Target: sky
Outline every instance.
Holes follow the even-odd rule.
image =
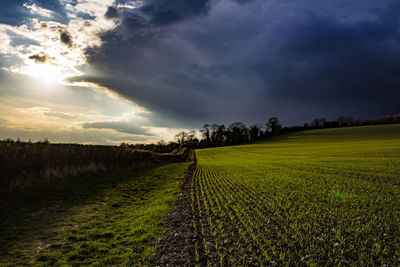
[[[0,138],[16,138],[38,140],[46,137],[52,142],[68,142],[101,144],[146,143],[172,139],[178,131],[201,128],[204,123],[229,123],[240,121],[246,124],[265,123],[269,117],[277,116],[284,125],[300,125],[317,117],[324,117],[333,120],[342,115],[350,115],[357,118],[367,118],[400,113],[400,5],[399,1],[353,0],[101,0],[1,0],[0,5]]]

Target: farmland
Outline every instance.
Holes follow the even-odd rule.
[[[227,265],[300,264],[335,265],[345,264],[368,265],[400,265],[400,157],[400,125],[386,125],[316,130],[280,136],[256,144],[196,150],[197,166],[191,184],[192,222],[195,238],[195,262],[199,265]]]
[[[219,266],[306,265],[383,265],[394,266],[400,264],[400,145],[400,125],[383,125],[313,130],[281,135],[252,144],[202,149],[196,150],[196,167],[188,162],[164,164],[174,160],[182,160],[180,155],[139,153],[119,148],[109,156],[120,168],[105,168],[49,179],[40,179],[31,185],[0,195],[0,266],[41,265],[45,266],[64,265],[98,265]],[[104,147],[62,146],[43,144],[19,144],[7,147],[26,155],[28,146],[34,147],[47,168],[60,166],[57,160],[48,160],[55,150],[80,151],[80,155],[103,155],[107,153],[91,153],[90,150],[103,151]],[[60,152],[58,158],[74,159],[69,154]],[[143,158],[152,164],[125,164],[125,162],[143,162]],[[26,170],[35,170],[29,162],[24,162]],[[94,161],[90,157],[80,165]],[[41,168],[37,168],[35,174],[41,174]],[[188,157],[192,160],[192,152],[188,151]]]

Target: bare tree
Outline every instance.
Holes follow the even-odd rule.
[[[234,122],[236,123],[233,123],[229,126],[230,138],[229,142],[233,144],[236,144],[245,142],[249,140],[249,132],[247,128],[243,123],[239,122]]]
[[[261,130],[261,125],[257,124],[253,125],[252,125],[249,127],[250,141],[255,141],[259,139],[260,138]]]
[[[326,122],[326,119],[324,118],[317,118],[313,120],[311,124],[312,127],[318,128],[323,127]]]
[[[203,135],[206,141],[206,144],[209,145],[210,145],[210,131],[209,126],[210,128],[209,124],[206,124],[202,127],[204,128],[199,131],[203,134]]]
[[[336,120],[340,127],[350,126],[354,124],[354,120],[353,117],[349,116],[341,116]]]
[[[184,131],[181,132],[176,135],[175,136],[175,141],[179,144],[179,148],[181,149],[185,143],[188,137],[188,133]]]
[[[266,124],[267,129],[270,130],[271,134],[277,134],[281,129],[281,125],[277,117],[270,117],[268,120],[268,122]]]

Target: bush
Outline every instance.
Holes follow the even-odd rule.
[[[30,184],[34,179],[48,179],[54,177],[59,177],[69,173],[75,174],[75,173],[87,170],[126,168],[149,165],[157,163],[166,163],[186,160],[188,154],[186,150],[175,154],[164,154],[147,151],[135,150],[127,146],[79,145],[81,144],[51,144],[46,140],[35,143],[29,142],[16,141],[9,139],[0,141],[0,172],[1,170],[0,185],[1,191],[6,190],[12,190],[19,187]]]

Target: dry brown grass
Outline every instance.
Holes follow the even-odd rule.
[[[67,144],[50,144],[46,142],[33,143],[9,140],[0,141],[0,191],[13,191],[33,184],[39,181],[43,181],[65,177],[74,176],[81,173],[124,168],[131,168],[143,166],[148,166],[159,163],[166,163],[182,161],[186,160],[188,153],[185,149],[175,154],[165,153],[164,154],[141,150],[134,150],[128,147],[122,146],[110,146]]]

